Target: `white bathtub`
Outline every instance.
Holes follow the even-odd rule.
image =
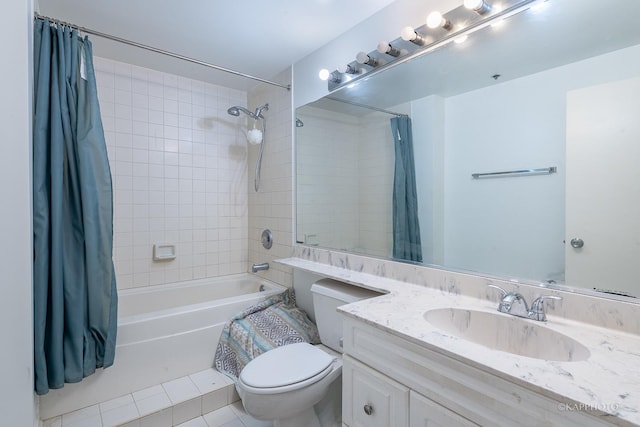
[[[285,287],[249,274],[239,274],[215,278],[119,291],[119,305],[118,334],[114,366],[100,371],[76,384],[66,384],[64,388],[51,391],[40,399],[40,419],[46,419],[206,369],[212,366],[215,351],[224,323],[241,310],[266,298],[284,291]]]

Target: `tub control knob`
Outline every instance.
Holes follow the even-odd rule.
[[[261,237],[261,242],[262,244],[265,249],[271,249],[271,248],[273,244],[273,236],[272,232],[268,229],[266,229],[262,232]]]
[[[373,407],[371,405],[367,404],[363,406],[365,407],[363,408],[366,415],[371,415],[373,412]]]

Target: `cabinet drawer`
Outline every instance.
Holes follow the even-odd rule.
[[[345,355],[343,359],[343,422],[351,427],[408,427],[409,397],[409,389],[401,384],[360,363]]]
[[[474,423],[446,408],[415,392],[410,391],[410,427],[477,427],[478,425]]]

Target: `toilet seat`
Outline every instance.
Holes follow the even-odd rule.
[[[287,392],[305,387],[325,377],[333,368],[334,357],[308,343],[296,343],[274,349],[264,353],[248,363],[240,373],[239,382],[245,390],[258,394],[270,394]]]

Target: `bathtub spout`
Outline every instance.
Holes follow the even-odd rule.
[[[266,263],[257,264],[253,264],[251,270],[253,273],[257,273],[259,271],[264,270],[268,270],[269,268],[269,264],[265,262]]]

